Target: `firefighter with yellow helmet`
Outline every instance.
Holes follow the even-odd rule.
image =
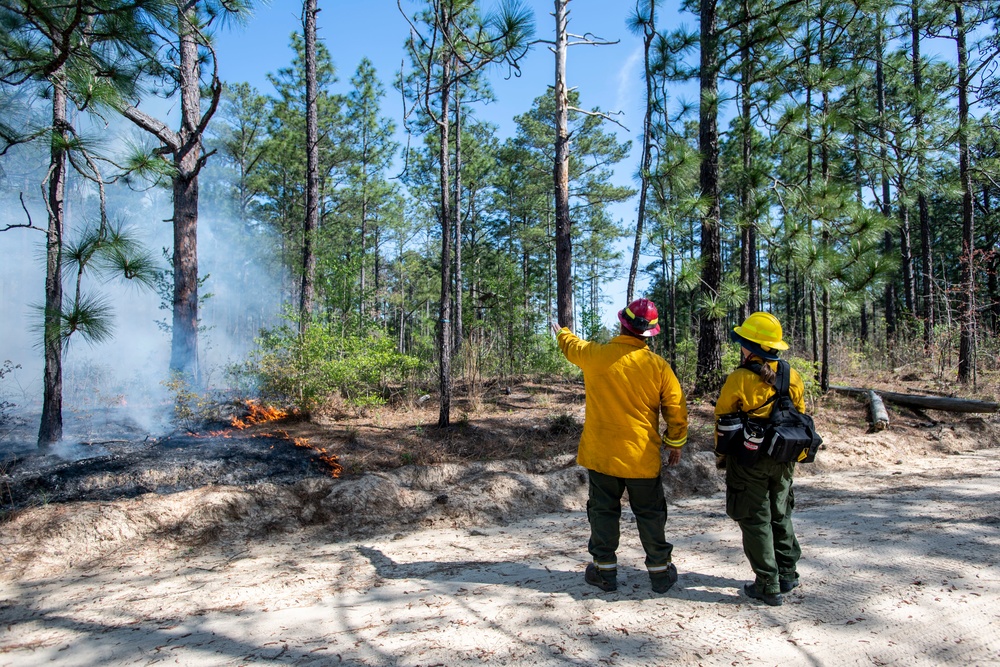
[[[661,593],[668,591],[677,580],[677,571],[672,561],[672,545],[665,540],[667,509],[660,473],[662,463],[661,446],[666,445],[669,466],[679,463],[688,432],[688,418],[685,397],[678,381],[668,362],[647,347],[646,340],[660,331],[656,306],[648,299],[637,299],[619,312],[620,334],[604,345],[580,339],[567,328],[551,325],[566,359],[584,371],[586,415],[576,461],[589,472],[589,491],[587,511],[591,531],[588,549],[594,561],[586,567],[585,582],[606,591],[617,590],[617,551],[620,534],[621,499],[627,489],[641,542],[646,555],[645,562],[653,591]],[[661,414],[666,425],[665,434],[660,432]]]
[[[720,464],[726,467],[726,513],[739,524],[745,553],[756,576],[755,581],[744,586],[745,594],[772,606],[783,604],[782,595],[800,585],[796,566],[802,551],[793,529],[791,516],[794,505],[793,480],[795,462],[779,463],[765,453],[751,452],[752,456],[742,449],[739,455],[728,455]],[[715,407],[716,417],[741,412],[751,417],[768,418],[774,406],[775,382],[780,351],[787,350],[781,325],[775,316],[766,312],[755,312],[731,332],[731,339],[741,345],[741,364],[726,380]],[[793,368],[789,370],[788,393],[798,411],[805,413],[804,386],[801,377]]]

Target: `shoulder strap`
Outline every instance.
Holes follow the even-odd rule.
[[[787,361],[779,359],[775,386],[777,397],[790,397],[789,389],[790,385],[790,366]]]

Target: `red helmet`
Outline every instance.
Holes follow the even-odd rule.
[[[642,298],[634,301],[618,313],[618,319],[625,328],[634,334],[645,337],[655,336],[661,331],[658,322],[658,312],[652,301]]]

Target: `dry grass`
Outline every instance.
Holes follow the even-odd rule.
[[[436,396],[422,401],[404,398],[362,416],[338,409],[324,409],[314,414],[312,418],[287,424],[289,436],[309,438],[310,442],[336,452],[347,475],[411,465],[513,459],[528,460],[575,452],[582,427],[584,396],[582,384],[558,380],[530,380],[508,386],[476,384],[469,393],[467,385],[457,386],[450,410],[451,426],[443,429],[437,426],[440,408]]]
[[[336,453],[347,475],[414,465],[511,459],[530,460],[575,453],[584,418],[584,388],[581,381],[541,378],[515,378],[510,385],[477,381],[456,384],[451,410],[451,427],[438,428],[439,407],[436,392],[400,392],[390,404],[362,415],[330,406],[309,419],[288,424],[290,437],[309,437],[310,442]],[[912,350],[895,358],[874,359],[840,346],[831,361],[831,384],[907,393],[959,396],[1000,402],[1000,370],[981,371],[976,388],[958,386],[952,373],[941,373],[934,358],[917,356]],[[822,433],[866,432],[866,407],[861,401],[832,392],[809,402]],[[711,450],[714,418],[712,397],[690,397],[690,450]],[[896,429],[920,429],[922,424],[960,424],[978,417],[932,411],[930,415],[890,406]],[[892,367],[892,361],[904,362]]]

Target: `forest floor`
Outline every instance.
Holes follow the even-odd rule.
[[[691,403],[691,438],[681,465],[664,471],[679,583],[664,596],[650,591],[631,513],[624,511],[618,592],[605,594],[583,583],[587,534],[585,473],[572,460],[583,417],[582,383],[525,381],[454,402],[455,426],[437,430],[437,406],[432,399],[357,416],[330,412],[237,429],[220,423],[155,438],[109,413],[71,425],[67,445],[46,456],[33,452],[23,431],[0,442],[0,665],[188,664],[517,665],[997,664],[1000,658],[1000,545],[1000,416],[890,410],[892,425],[885,431],[869,432],[863,403],[831,393],[812,406],[825,443],[816,463],[798,466],[795,525],[803,548],[802,585],[775,609],[746,599],[741,585],[753,577],[741,551],[738,527],[724,515],[723,478],[711,455],[712,405]],[[913,393],[944,393],[929,380],[894,378],[880,388]]]

